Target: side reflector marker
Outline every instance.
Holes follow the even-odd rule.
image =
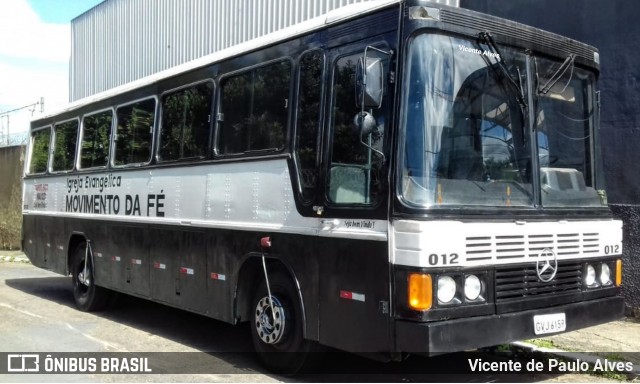
[[[340,298],[345,299],[358,301],[363,302],[365,302],[365,294],[348,291],[342,290],[340,292]]]
[[[155,269],[162,269],[162,270],[166,269],[166,264],[161,263],[157,262],[153,262],[155,263],[153,265]]]

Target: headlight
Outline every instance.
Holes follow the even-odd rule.
[[[601,264],[600,275],[600,282],[602,286],[611,284],[611,271],[607,263],[603,263]]]
[[[595,282],[596,278],[595,268],[590,264],[587,264],[585,280],[586,285],[589,287],[593,286]]]
[[[450,302],[454,299],[456,292],[456,284],[453,278],[449,276],[442,276],[438,278],[437,298],[440,302],[445,304]]]
[[[480,279],[475,275],[468,275],[465,279],[464,287],[464,291],[466,299],[470,301],[474,301],[477,300],[481,293],[482,289],[482,285]]]

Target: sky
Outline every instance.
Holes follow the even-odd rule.
[[[70,48],[70,21],[104,0],[0,0],[0,134],[13,133],[27,130],[31,113],[27,110],[3,116],[3,112],[34,103],[44,97],[44,112],[51,112],[64,106],[68,101],[68,87]]]

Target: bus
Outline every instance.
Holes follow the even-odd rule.
[[[622,225],[608,209],[599,136],[599,52],[593,47],[555,34],[469,10],[416,0],[381,0],[349,6],[85,99],[32,122],[24,179],[23,249],[34,265],[72,277],[74,302],[81,311],[102,310],[117,292],[137,296],[234,324],[249,322],[253,344],[262,362],[274,371],[294,371],[304,366],[321,345],[395,362],[408,354],[432,355],[478,348],[578,329],[622,317]]]

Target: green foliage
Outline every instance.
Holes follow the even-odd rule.
[[[149,162],[151,155],[151,147],[153,130],[155,113],[155,99],[148,99],[131,104],[117,109],[117,136],[115,156],[115,164],[120,165]]]
[[[63,171],[72,170],[73,168],[76,155],[76,147],[78,132],[78,120],[73,120],[64,123],[56,124],[54,128],[55,136],[52,170],[55,171]]]
[[[495,351],[500,353],[504,353],[511,352],[512,350],[510,345],[508,344],[503,344],[495,346]]]
[[[80,168],[89,168],[103,166],[107,166],[109,151],[109,142],[111,134],[111,129],[113,116],[111,111],[105,111],[84,118],[83,127],[83,136],[81,145]]]
[[[525,342],[532,344],[538,347],[550,349],[560,349],[552,340],[548,339],[538,338],[540,339],[534,339],[526,340]]]
[[[209,138],[211,106],[213,95],[213,83],[207,82],[193,87],[175,92],[164,96],[162,100],[162,108],[163,112],[159,155],[162,160],[176,160],[180,159],[206,156]]]
[[[331,170],[341,173],[346,172],[364,175],[361,182],[347,186],[346,182],[354,183],[354,179],[349,176],[330,178],[329,183],[329,190],[335,190],[340,187],[363,192],[367,195],[363,198],[366,203],[374,203],[381,198],[381,172],[383,164],[382,157],[376,154],[369,148],[361,143],[361,139],[370,146],[382,152],[383,148],[384,121],[388,119],[388,110],[386,98],[381,108],[367,111],[375,117],[378,124],[378,129],[366,137],[362,137],[358,126],[354,123],[354,119],[361,111],[356,104],[356,65],[362,54],[358,53],[338,60],[334,72],[332,116],[333,134],[333,140],[331,144]],[[341,170],[345,165],[349,167]]]
[[[12,203],[12,206],[2,210],[0,213],[0,249],[6,249],[11,250],[16,249],[20,249],[20,241],[22,220],[22,216],[20,210],[13,207],[15,206],[20,207],[19,201],[18,204]],[[19,190],[19,185],[14,189]]]
[[[2,190],[6,192],[0,194],[0,249],[7,249],[9,250],[20,249],[20,245],[22,221],[22,193],[21,172],[23,168],[24,147],[20,147],[16,155],[5,158],[8,161],[0,163],[0,172],[5,180],[9,183],[10,187]],[[3,150],[8,150],[11,148],[3,148]],[[46,165],[46,159],[44,163]]]
[[[285,141],[286,129],[288,120],[289,100],[291,81],[291,63],[286,61],[276,63],[251,70],[227,79],[222,85],[222,111],[224,115],[224,119],[219,135],[219,151],[224,154],[242,153],[251,151],[283,148]]]
[[[336,65],[334,87],[334,106],[333,113],[334,135],[332,158],[332,162],[337,163],[368,165],[371,151],[360,143],[360,133],[358,128],[354,123],[354,119],[361,111],[356,104],[355,86],[356,82],[356,64],[360,54],[341,58]],[[382,132],[378,131],[371,134],[372,145],[381,149]],[[382,110],[372,110],[374,116],[379,117],[384,114],[384,106]],[[379,157],[374,156],[373,161],[380,161]]]
[[[35,131],[32,135],[32,155],[29,169],[29,173],[42,173],[46,172],[47,168],[49,153],[51,134],[50,128]]]

